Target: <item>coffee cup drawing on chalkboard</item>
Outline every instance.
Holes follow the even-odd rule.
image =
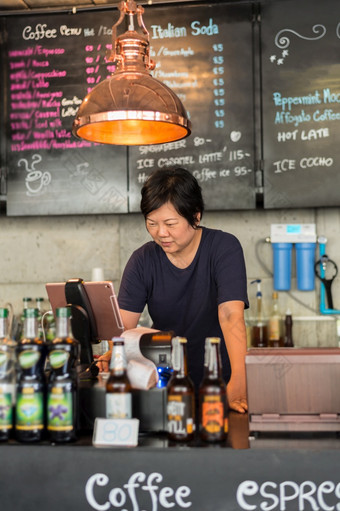
[[[38,154],[34,154],[32,157],[32,161],[30,166],[28,159],[22,158],[18,161],[18,167],[24,166],[27,173],[25,180],[25,185],[27,190],[25,195],[32,196],[36,196],[40,195],[46,191],[46,187],[50,184],[51,180],[51,173],[47,171],[44,172],[36,169],[36,165],[42,162],[42,157]]]

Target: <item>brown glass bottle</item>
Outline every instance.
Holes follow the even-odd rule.
[[[15,401],[15,352],[16,342],[10,338],[8,324],[8,320],[9,312],[7,308],[0,308],[0,408],[2,413],[0,415],[0,441],[7,441],[10,437],[13,426],[13,409]]]
[[[44,343],[38,336],[38,326],[37,322],[38,310],[34,308],[26,308],[24,312],[24,337],[19,343],[17,347],[19,374],[17,382],[17,387],[15,417],[15,435],[17,440],[23,442],[34,442],[42,440],[44,436],[45,418],[45,378],[44,369],[46,354],[46,347]]]
[[[168,431],[168,437],[170,440],[186,442],[194,439],[195,419],[195,407],[194,386],[192,381],[188,374],[187,367],[187,354],[186,349],[187,343],[187,339],[183,337],[174,337],[172,340],[172,367],[174,371],[167,385],[167,409]]]
[[[205,369],[204,376],[199,389],[200,438],[204,441],[209,442],[219,442],[225,440],[227,428],[226,407],[226,385],[222,375],[220,348],[220,339],[216,337],[206,338],[205,347]]]
[[[50,366],[50,370],[47,388],[47,429],[49,438],[51,442],[68,442],[76,440],[77,428],[78,402],[78,386],[76,368],[79,361],[80,353],[80,344],[73,338],[71,330],[71,311],[70,307],[61,307],[56,309],[56,338],[47,344]]]
[[[293,322],[291,313],[289,309],[288,309],[286,313],[285,320],[285,335],[284,346],[287,347],[294,347],[294,345],[292,333]]]
[[[132,402],[131,385],[127,373],[127,368],[124,339],[120,338],[112,338],[113,344],[110,368],[110,375],[107,381],[106,388],[106,417],[113,419],[128,419],[132,417]]]

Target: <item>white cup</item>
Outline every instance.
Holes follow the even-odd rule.
[[[104,273],[103,268],[97,267],[93,268],[92,269],[91,280],[94,281],[104,281]]]

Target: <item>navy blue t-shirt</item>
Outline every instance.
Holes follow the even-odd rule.
[[[154,328],[164,331],[173,330],[177,336],[187,337],[188,369],[197,389],[203,377],[204,347],[206,337],[216,336],[221,338],[221,351],[224,377],[227,383],[230,377],[230,365],[223,336],[218,319],[218,305],[226,301],[239,300],[244,302],[246,309],[248,306],[246,272],[242,248],[237,238],[229,233],[203,227],[202,235],[199,247],[192,263],[185,269],[178,268],[172,264],[161,247],[153,241],[148,242],[134,252],[128,261],[122,277],[118,298],[120,309],[141,313],[147,304]]]

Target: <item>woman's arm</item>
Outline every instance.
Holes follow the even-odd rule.
[[[128,311],[120,309],[120,312],[124,328],[124,331],[136,328],[141,314]],[[97,367],[98,367],[100,372],[109,371],[109,366],[111,358],[112,352],[112,348],[98,359]]]
[[[218,310],[219,321],[223,334],[231,365],[231,378],[227,386],[227,394],[229,407],[241,413],[247,412],[246,378],[245,365],[245,357],[247,349],[246,332],[246,328],[244,318],[244,303],[241,301],[228,301],[219,305]]]

